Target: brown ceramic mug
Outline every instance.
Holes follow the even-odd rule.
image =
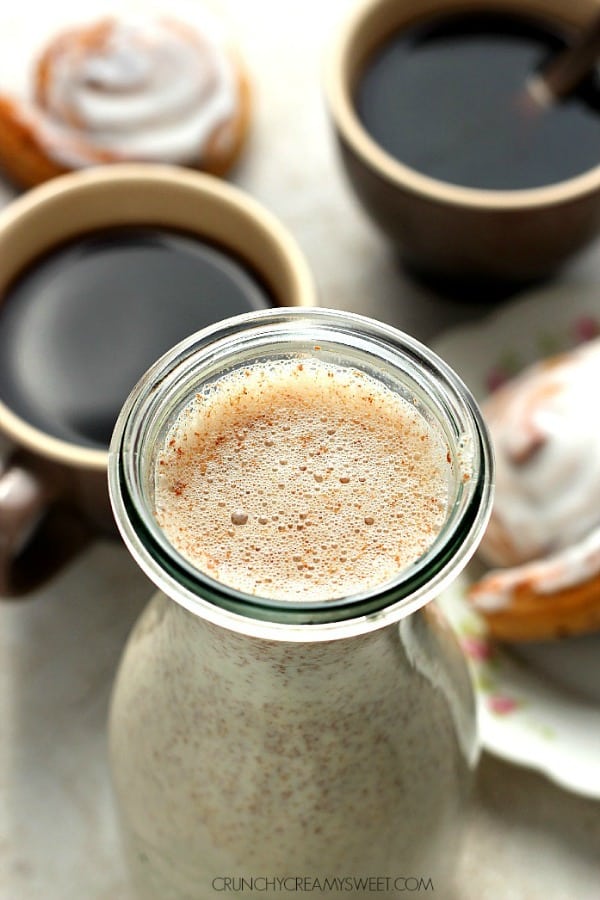
[[[41,256],[58,245],[99,229],[127,226],[151,226],[182,231],[208,241],[243,259],[264,283],[277,305],[314,306],[316,301],[312,277],[298,247],[277,220],[241,191],[212,177],[169,166],[124,164],[62,176],[22,196],[0,212],[0,303],[14,279]],[[0,595],[17,596],[40,584],[98,534],[115,535],[106,482],[108,449],[96,449],[59,439],[32,425],[0,400],[0,432],[11,449],[0,477]]]
[[[370,56],[390,35],[429,17],[457,12],[490,11],[533,17],[567,32],[580,31],[597,15],[598,0],[455,0],[366,0],[341,27],[328,58],[326,87],[328,107],[346,173],[357,198],[372,219],[399,250],[403,258],[422,271],[449,278],[522,281],[548,275],[600,233],[600,164],[576,177],[547,186],[523,190],[486,190],[462,187],[429,177],[395,159],[376,143],[361,123],[354,104],[355,91]]]

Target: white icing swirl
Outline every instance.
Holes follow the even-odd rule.
[[[58,161],[73,168],[105,159],[134,159],[185,164],[200,161],[207,141],[232,118],[239,102],[237,82],[232,63],[221,42],[212,35],[207,36],[192,27],[169,20],[137,17],[123,21],[109,20],[97,26],[97,40],[58,42],[50,58],[51,71],[45,94],[40,98],[45,112],[39,123],[46,150]],[[227,131],[225,127],[221,139],[227,142]]]
[[[600,521],[600,406],[597,393],[600,387],[600,341],[595,341],[557,359],[535,365],[491,398],[484,410],[491,432],[496,454],[497,474],[494,512],[482,549],[489,560],[500,565],[509,565],[534,559],[569,546],[587,535]]]

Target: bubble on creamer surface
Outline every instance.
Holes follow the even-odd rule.
[[[426,552],[444,524],[447,512],[451,466],[446,443],[409,402],[366,374],[313,359],[300,362],[287,360],[260,363],[229,373],[194,398],[171,427],[156,466],[156,519],[175,548],[204,573],[238,590],[267,598],[326,601],[383,585]]]

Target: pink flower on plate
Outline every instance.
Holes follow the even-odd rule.
[[[510,373],[500,367],[495,367],[487,373],[485,384],[488,391],[492,393],[503,385],[511,377]]]
[[[463,650],[468,657],[476,661],[484,661],[489,660],[493,653],[492,643],[484,638],[470,635],[464,635],[460,640]]]
[[[600,335],[600,324],[596,318],[590,315],[581,315],[573,324],[573,332],[577,342],[583,342],[591,340]]]
[[[494,714],[501,715],[506,715],[516,710],[520,706],[519,702],[512,698],[502,694],[492,694],[487,699],[489,708]]]
[[[501,387],[518,372],[523,368],[523,362],[519,353],[512,349],[506,348],[485,375],[485,383],[487,390],[491,393]]]

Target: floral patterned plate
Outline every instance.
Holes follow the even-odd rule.
[[[600,634],[551,642],[512,645],[497,645],[487,637],[485,623],[466,603],[465,592],[479,565],[476,561],[438,601],[458,633],[473,675],[478,704],[482,742],[487,750],[509,761],[540,770],[563,787],[600,800]],[[482,323],[450,331],[435,341],[435,349],[461,376],[478,399],[482,399],[505,380],[536,359],[569,348],[600,335],[600,285],[576,283],[554,285],[523,297],[497,311]]]

